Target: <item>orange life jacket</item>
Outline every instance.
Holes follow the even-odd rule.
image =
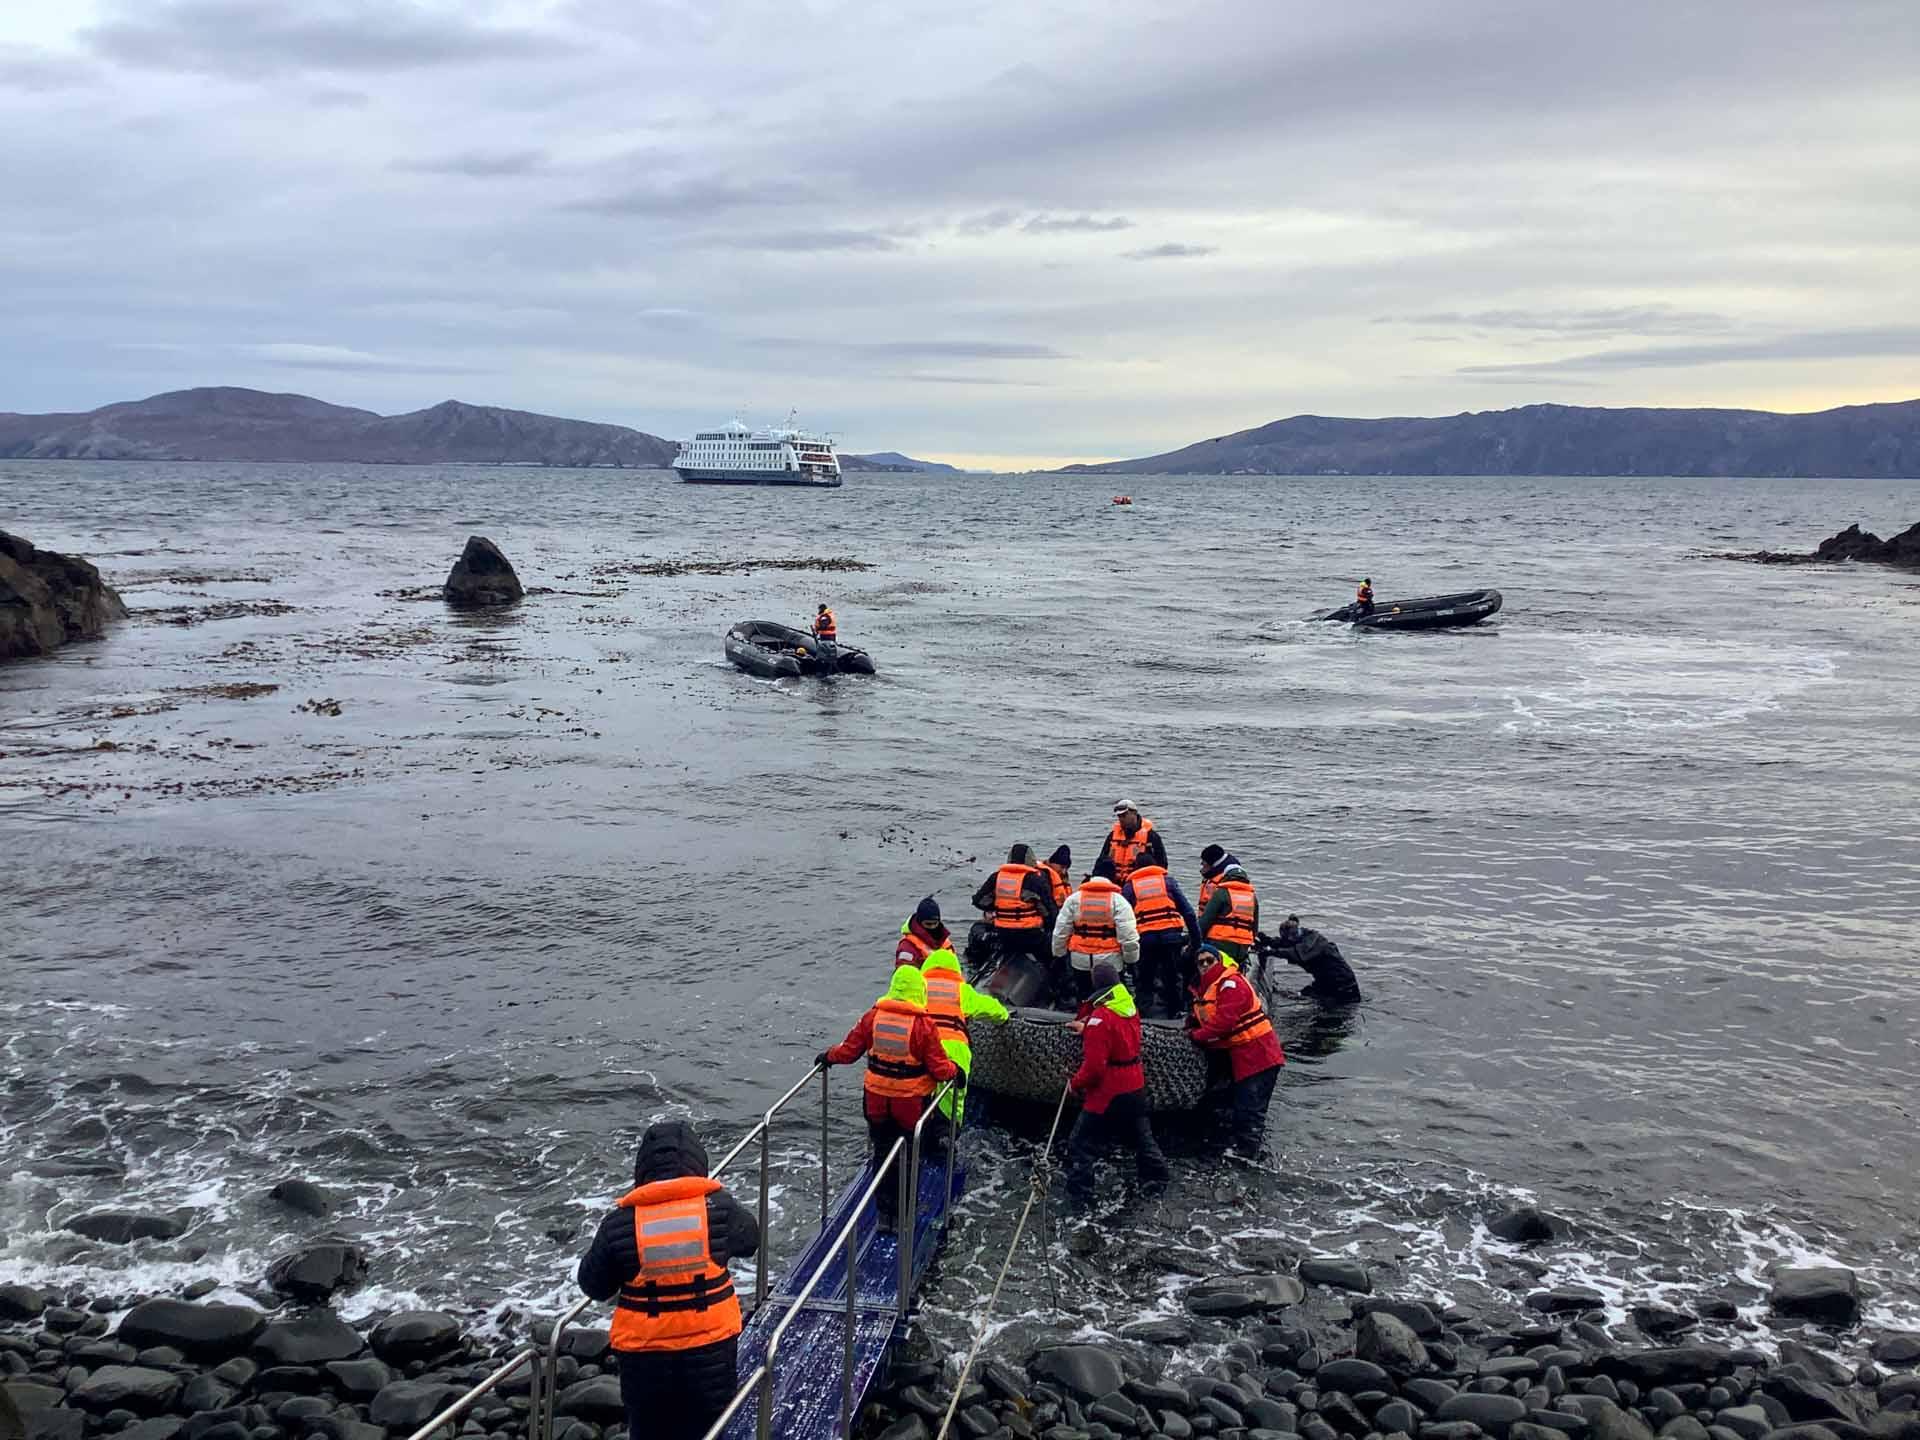
[[[1250,998],[1250,1006],[1224,1038],[1226,1048],[1234,1048],[1251,1043],[1273,1033],[1273,1027],[1265,1011],[1257,990],[1249,979],[1235,968],[1223,967],[1221,973],[1192,1003],[1192,1016],[1196,1026],[1204,1026],[1211,1020],[1213,1011],[1218,1002],[1218,991],[1227,978],[1238,976],[1247,987]]]
[[[1226,914],[1215,921],[1206,933],[1205,940],[1251,947],[1255,939],[1255,920],[1256,904],[1254,887],[1247,880],[1227,879],[1217,883],[1213,888],[1227,890],[1231,906]]]
[[[1078,914],[1072,929],[1068,945],[1069,951],[1090,955],[1118,954],[1121,949],[1118,937],[1115,906],[1120,897],[1118,886],[1102,877],[1093,877],[1080,886]]]
[[[639,1267],[633,1278],[619,1288],[611,1330],[611,1346],[617,1351],[675,1351],[716,1343],[740,1334],[743,1314],[729,1272],[711,1259],[707,1197],[722,1187],[709,1177],[693,1176],[648,1183],[623,1196],[619,1205],[632,1208]]]
[[[1142,853],[1146,852],[1154,827],[1150,820],[1143,818],[1133,837],[1126,836],[1119,821],[1115,821],[1109,835],[1108,853],[1113,866],[1115,884],[1126,884]]]
[[[1055,867],[1050,861],[1043,861],[1039,868],[1050,884],[1053,900],[1056,907],[1064,903],[1070,894],[1072,889],[1064,869]]]
[[[902,925],[894,962],[896,967],[910,964],[918,968],[938,945],[914,930],[910,921]]]
[[[1004,930],[1027,930],[1041,928],[1043,923],[1042,911],[1036,902],[1025,892],[1024,883],[1027,878],[1038,873],[1034,868],[1019,864],[1009,863],[1001,866],[996,874],[993,922],[996,928]]]
[[[965,1041],[970,1039],[962,1002],[962,977],[957,971],[941,968],[922,971],[927,993],[926,1013],[943,1036]]]
[[[1167,871],[1162,866],[1148,864],[1135,869],[1130,879],[1134,897],[1133,903],[1139,930],[1144,933],[1181,929],[1185,922],[1169,891]]]
[[[1373,599],[1374,593],[1371,585],[1363,584],[1357,589],[1356,598],[1361,603],[1370,603]]]
[[[818,612],[813,623],[813,632],[817,639],[829,641],[837,640],[837,621],[832,611],[829,609]]]
[[[908,1002],[887,997],[880,1000],[873,1006],[865,1083],[867,1093],[890,1099],[926,1097],[935,1089],[931,1076],[912,1050],[912,1035],[917,1019],[926,1012]]]

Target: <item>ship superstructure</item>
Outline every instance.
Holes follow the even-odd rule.
[[[792,427],[790,415],[788,426],[753,430],[737,418],[719,429],[699,433],[682,443],[672,467],[687,483],[837,487],[844,482],[831,437],[812,434]]]

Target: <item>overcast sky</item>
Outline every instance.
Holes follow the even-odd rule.
[[[791,408],[844,443],[996,465],[1143,455],[1292,414],[1439,414],[1533,403],[1731,405],[1794,409],[1920,396],[1920,0],[1501,0],[883,0],[9,0],[0,7],[0,410],[70,410],[201,383],[293,390],[392,413],[452,397],[635,425],[674,438],[732,415],[778,420]]]

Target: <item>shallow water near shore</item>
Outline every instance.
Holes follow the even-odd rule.
[[[1272,1107],[1273,1175],[1229,1166],[1183,1140],[1167,1197],[1111,1202],[1098,1254],[1052,1231],[1061,1316],[1032,1238],[1002,1314],[1108,1330],[1164,1302],[1193,1270],[1267,1265],[1286,1247],[1353,1253],[1383,1267],[1382,1288],[1480,1303],[1543,1285],[1590,1284],[1610,1305],[1731,1293],[1757,1317],[1768,1263],[1824,1257],[1862,1270],[1873,1324],[1920,1326],[1915,917],[1920,917],[1920,583],[1873,567],[1770,569],[1689,558],[1692,550],[1807,546],[1853,519],[1887,534],[1920,511],[1920,484],[1838,481],[1187,478],[1135,481],[1130,510],[1087,479],[855,477],[837,494],[707,491],[657,473],[0,462],[0,525],[95,560],[136,613],[105,640],[0,670],[0,832],[10,859],[0,951],[0,1277],[112,1295],[257,1280],[274,1253],[330,1224],[373,1249],[373,1280],[343,1310],[556,1308],[592,1217],[623,1188],[637,1129],[668,1112],[699,1118],[718,1154],[880,990],[898,921],[929,890],[952,919],[1014,839],[1093,859],[1112,799],[1131,795],[1167,834],[1183,881],[1215,839],[1248,863],[1271,919],[1291,908],[1340,941],[1369,995],[1353,1015],[1277,1007],[1290,1062]],[[926,1304],[935,1336],[959,1336],[993,1278],[1026,1190],[1032,1139],[990,1131],[970,1139],[974,1188]],[[882,668],[870,681],[759,683],[721,662],[720,634],[736,618],[796,619],[823,598]],[[1451,635],[1366,635],[1300,618],[1344,601],[1365,571],[1385,598],[1496,584],[1507,596],[1495,622]],[[439,582],[469,531],[495,538],[539,595],[506,612],[463,616],[401,592]],[[71,1214],[106,1205],[192,1212],[185,1239],[115,1250],[58,1230]],[[817,1115],[778,1136],[784,1253],[816,1212]],[[1481,1218],[1527,1196],[1576,1222],[1530,1274]],[[633,574],[651,560],[851,556],[855,573]],[[263,1192],[300,1173],[343,1197],[326,1225],[284,1213]],[[856,1079],[835,1075],[834,1174],[859,1156]]]

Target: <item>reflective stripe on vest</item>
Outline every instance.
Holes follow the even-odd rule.
[[[618,1291],[610,1336],[612,1347],[617,1351],[680,1350],[716,1343],[737,1335],[743,1326],[740,1305],[729,1273],[712,1260],[706,1198],[721,1188],[718,1182],[705,1177],[686,1177],[639,1186],[621,1200],[633,1210],[639,1269]]]
[[[1273,1027],[1265,1012],[1257,990],[1249,979],[1236,969],[1227,969],[1193,1002],[1192,1013],[1196,1026],[1203,1026],[1211,1022],[1221,986],[1230,978],[1239,978],[1247,988],[1250,1006],[1220,1042],[1227,1048],[1236,1048],[1272,1034]]]
[[[1040,868],[1050,884],[1052,896],[1056,908],[1064,903],[1071,893],[1071,888],[1064,870],[1056,867],[1050,862],[1043,862]]]
[[[1134,907],[1140,931],[1145,933],[1184,928],[1184,921],[1169,892],[1167,873],[1163,867],[1148,865],[1135,870],[1130,879],[1134,894]]]
[[[910,1003],[889,998],[878,1001],[873,1010],[865,1087],[869,1093],[888,1098],[924,1097],[932,1092],[934,1084],[924,1065],[913,1055],[912,1036],[915,1023],[924,1012]]]
[[[926,1013],[941,1033],[964,1041],[969,1038],[962,1000],[962,978],[958,972],[941,967],[922,971],[927,993]]]
[[[1043,923],[1042,911],[1038,905],[1024,890],[1026,878],[1039,873],[1029,866],[1007,863],[996,872],[993,923],[998,929],[1009,930],[1039,929]]]
[[[902,924],[901,930],[901,940],[896,949],[895,966],[910,963],[918,967],[936,947],[931,943],[910,929],[911,921]],[[904,958],[902,952],[910,952]]]
[[[1230,879],[1221,882],[1215,889],[1224,889],[1228,894],[1230,905],[1228,912],[1214,922],[1204,937],[1210,941],[1230,943],[1244,947],[1253,945],[1255,937],[1255,890],[1246,880]]]
[[[817,638],[825,640],[835,640],[837,636],[837,622],[832,612],[828,610],[818,614],[814,623],[814,632]]]
[[[1113,865],[1115,884],[1125,884],[1142,854],[1147,851],[1153,828],[1152,822],[1143,818],[1134,836],[1128,838],[1117,819],[1110,831],[1108,853]]]
[[[1120,953],[1114,903],[1118,897],[1118,888],[1111,883],[1096,879],[1087,881],[1080,889],[1078,914],[1072,929],[1068,947],[1070,951],[1091,955]]]

